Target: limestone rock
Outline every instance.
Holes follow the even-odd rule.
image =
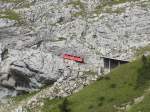
[[[90,1],[82,0],[26,0],[28,6],[22,3],[16,3],[0,2],[0,9],[5,10],[12,10],[21,17],[24,22],[20,24],[15,24],[18,22],[13,18],[2,17],[0,12],[0,94],[1,98],[9,96],[15,96],[15,95],[36,90],[48,84],[48,85],[53,84],[52,87],[36,96],[35,99],[46,97],[52,98],[71,95],[73,92],[77,92],[85,86],[96,80],[101,74],[101,64],[100,57],[104,56],[112,58],[116,58],[126,60],[134,58],[135,49],[146,46],[150,44],[150,2],[146,0],[133,1],[104,7],[100,10],[104,0],[88,0]],[[68,60],[63,60],[63,54],[66,53],[74,55],[84,58],[84,64],[78,63]],[[95,74],[92,77],[91,74]]]

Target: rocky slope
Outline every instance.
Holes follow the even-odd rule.
[[[35,91],[47,84],[50,85],[54,84],[51,88],[61,88],[60,91],[55,93],[53,89],[49,88],[39,94],[27,102],[31,103],[38,98],[48,97],[52,98],[62,96],[66,96],[88,84],[93,80],[95,80],[101,75],[100,64],[99,60],[101,56],[111,57],[121,59],[131,59],[134,57],[135,49],[148,45],[150,42],[150,4],[149,0],[130,1],[126,0],[113,0],[115,1],[107,0],[66,0],[24,0],[26,1],[18,0],[0,0],[0,52],[1,56],[0,61],[0,99],[10,96],[16,96],[16,95],[31,91]],[[86,64],[81,64],[65,60],[61,57],[65,53],[67,53],[80,56],[84,58]],[[15,110],[16,107],[11,107]],[[54,94],[53,96],[50,91]]]

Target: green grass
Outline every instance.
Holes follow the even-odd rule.
[[[121,66],[115,69],[109,74],[106,77],[102,78],[89,86],[67,98],[69,103],[67,108],[69,108],[70,112],[116,112],[119,110],[118,109],[114,107],[124,107],[126,103],[127,104],[133,105],[134,101],[134,99],[143,95],[144,91],[150,87],[150,70],[148,70],[150,66],[150,60],[149,58],[147,59],[146,57],[146,61],[140,60],[124,65]],[[60,105],[62,105],[64,101],[64,99],[58,99],[50,100],[46,99],[45,101],[45,105],[41,108],[42,112],[64,112],[60,110]],[[139,107],[137,104],[137,107],[135,105],[135,111],[134,108],[129,112],[137,112],[136,109],[137,108],[141,107],[142,108],[146,108],[144,112],[149,112],[149,109],[148,104],[150,104],[150,100],[147,100],[147,97]],[[126,110],[120,110],[120,112],[126,112]],[[145,102],[147,103],[145,105],[144,101]],[[144,67],[147,66],[146,68]]]
[[[44,85],[44,86],[39,89],[39,90],[28,93],[25,93],[21,95],[13,97],[11,97],[12,100],[16,102],[19,102],[27,99],[30,98],[38,93],[43,90],[51,86],[52,85]]]
[[[107,13],[115,13],[120,14],[124,12],[125,12],[125,8],[118,8],[114,10],[113,11],[112,7],[108,7],[110,8],[106,8],[105,11],[102,12]]]
[[[92,75],[90,74],[94,75],[97,75],[97,73],[93,71],[84,71],[83,74],[88,75]]]
[[[121,4],[122,3],[129,2],[129,0],[102,0],[100,5],[97,6],[94,11],[87,13],[87,11],[84,3],[83,3],[79,0],[75,0],[77,1],[72,1],[65,6],[71,5],[76,8],[78,8],[76,9],[80,8],[80,11],[72,14],[73,17],[80,17],[78,16],[86,17],[88,13],[89,14],[97,13],[95,14],[108,13],[115,13],[119,14],[126,11],[125,10],[124,8],[118,8],[114,10],[112,8],[113,5]],[[133,1],[137,1],[135,0],[130,0],[130,2]]]
[[[23,19],[22,19],[21,15],[12,10],[6,10],[4,11],[0,10],[0,18],[7,18],[8,19],[17,21],[18,24],[22,24],[23,23]]]
[[[132,107],[128,112],[149,112],[150,110],[150,94],[146,94],[144,100],[141,102],[133,106]]]
[[[73,14],[71,15],[75,17],[82,16],[86,16],[86,12],[84,4],[79,0],[75,0],[77,1],[71,1],[71,2],[67,4],[68,5],[66,6],[71,5],[76,8],[80,8],[80,11]]]
[[[77,8],[78,7],[82,9],[84,9],[84,5],[83,4],[80,0],[75,0],[77,1],[72,1],[66,5],[72,5]]]
[[[25,1],[23,0],[0,0],[1,2],[12,3],[17,3]]]
[[[116,10],[112,10],[112,6],[115,5],[119,4],[133,1],[138,1],[136,0],[129,0],[131,1],[127,0],[103,0],[103,2],[95,8],[95,9],[94,13],[99,14],[103,12],[106,13],[115,13],[119,14],[126,11],[125,10],[124,8],[117,8]],[[110,8],[107,8],[108,6]],[[105,9],[106,7],[106,10],[103,9]]]
[[[26,93],[26,94],[14,97],[10,98],[16,103],[20,103],[18,102],[28,99],[26,98],[31,98],[33,96],[38,92],[36,91],[37,92]]]
[[[28,8],[32,5],[29,1],[25,0],[0,0],[0,2],[7,3],[12,3],[17,5],[14,7],[15,9],[20,8]],[[18,4],[19,4],[19,5],[18,6]]]

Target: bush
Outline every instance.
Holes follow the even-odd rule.
[[[116,88],[117,85],[116,84],[112,84],[111,83],[110,88]]]
[[[102,95],[99,99],[99,101],[104,101],[105,99],[104,95],[103,97]]]
[[[139,72],[138,70],[139,74],[137,78],[137,81],[136,88],[140,88],[144,86],[142,85],[146,85],[147,82],[150,81],[150,59],[146,57],[143,55],[142,58],[142,66],[139,70]]]
[[[60,112],[70,112],[69,103],[68,99],[66,98],[65,98],[62,103],[62,104],[59,105]]]

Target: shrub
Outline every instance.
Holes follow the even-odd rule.
[[[104,95],[103,97],[102,95],[99,99],[99,101],[104,101],[105,99]]]
[[[69,103],[68,99],[66,98],[65,98],[62,103],[62,104],[59,105],[60,112],[70,112]]]
[[[144,84],[145,86],[147,82],[150,81],[150,59],[146,57],[143,55],[142,58],[142,67],[138,70],[139,74],[137,78],[137,81],[136,88],[140,88],[144,86]]]
[[[116,84],[112,84],[111,83],[110,88],[116,88],[117,85]]]

